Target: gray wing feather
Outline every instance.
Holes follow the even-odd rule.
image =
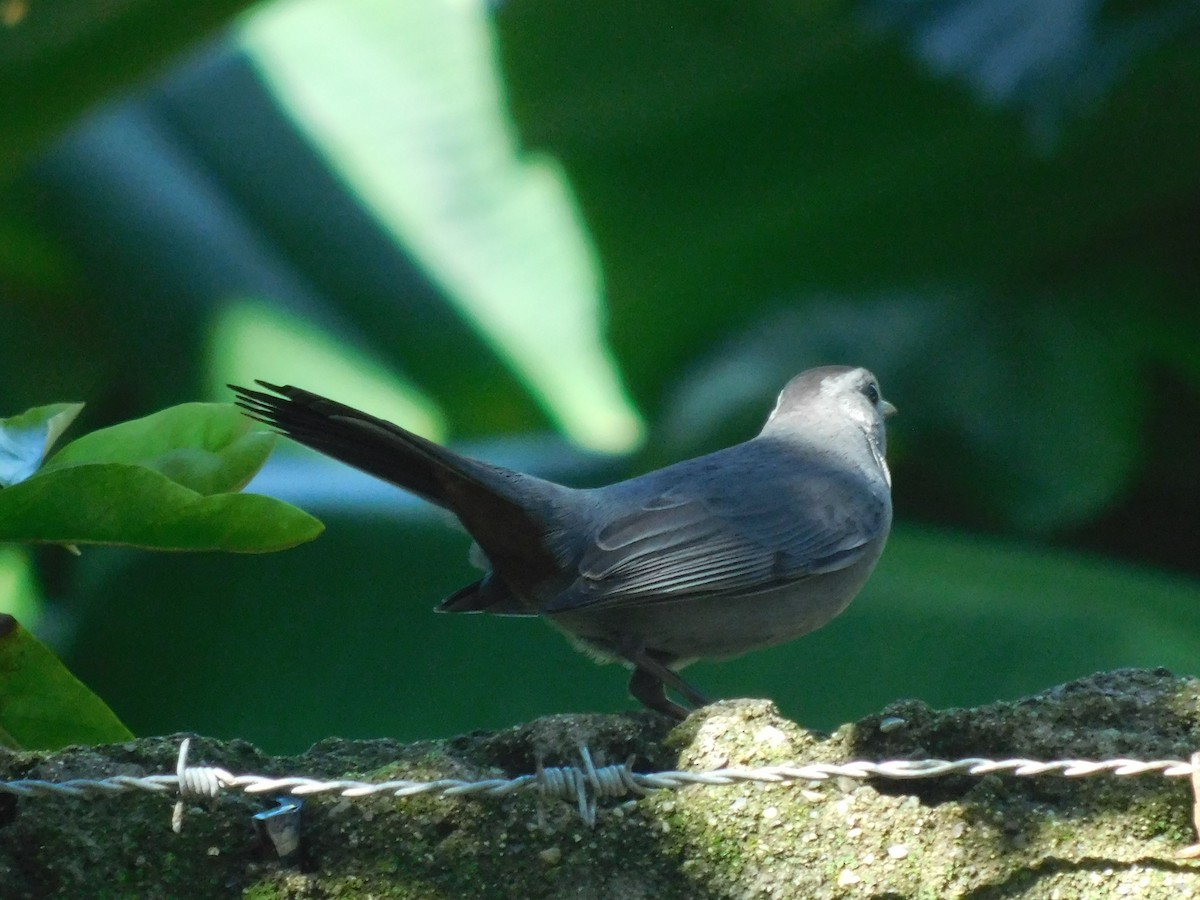
[[[579,577],[573,586],[553,601],[545,611],[553,613],[585,608],[594,609],[677,600],[692,596],[748,592],[851,566],[884,527],[884,500],[863,502],[863,485],[842,478],[816,479],[701,497],[672,492],[655,495],[632,511],[606,523],[596,533],[578,560]]]

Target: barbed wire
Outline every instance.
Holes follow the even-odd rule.
[[[804,781],[824,781],[832,778],[913,780],[958,775],[979,777],[995,774],[1029,777],[1051,775],[1072,778],[1106,775],[1125,777],[1156,773],[1167,778],[1190,777],[1194,797],[1193,820],[1200,833],[1200,751],[1187,760],[1136,760],[1132,759],[1040,761],[1020,758],[997,760],[983,758],[870,761],[724,768],[706,771],[673,770],[648,773],[633,771],[633,757],[620,764],[597,766],[587,745],[578,746],[582,765],[544,767],[539,763],[535,772],[512,777],[475,780],[460,779],[365,781],[342,779],[325,780],[299,776],[275,777],[253,774],[236,775],[218,767],[187,765],[191,738],[182,740],[174,774],[139,776],[120,775],[97,779],[72,779],[59,782],[36,779],[0,781],[0,792],[21,797],[57,796],[76,797],[107,796],[131,791],[174,792],[177,797],[172,816],[173,831],[180,832],[185,802],[190,799],[212,799],[229,790],[255,795],[269,793],[301,797],[326,793],[349,799],[386,795],[399,798],[427,794],[450,796],[505,796],[525,791],[574,803],[583,822],[594,828],[599,801],[697,785],[717,786],[748,782],[774,784]],[[1200,858],[1200,843],[1179,851],[1180,858]]]

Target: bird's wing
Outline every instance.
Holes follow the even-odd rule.
[[[702,595],[745,593],[852,566],[887,526],[887,502],[848,474],[807,479],[790,484],[762,484],[702,497],[672,491],[652,497],[632,511],[610,521],[597,530],[579,559],[579,579],[544,610],[549,613],[678,600]]]

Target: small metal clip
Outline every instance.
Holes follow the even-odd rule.
[[[300,815],[303,801],[296,797],[276,797],[278,806],[253,815],[255,828],[264,844],[268,844],[274,851],[282,865],[290,867],[298,864],[300,859],[301,829]]]

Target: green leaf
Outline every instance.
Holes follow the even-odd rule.
[[[247,19],[241,43],[277,100],[335,173],[384,229],[418,262],[572,439],[595,450],[626,451],[641,436],[642,422],[627,398],[603,336],[602,277],[585,228],[560,166],[547,156],[522,153],[511,132],[494,54],[489,16],[484,6],[425,2],[395,3],[377,0],[348,7],[329,4],[271,5]]]
[[[0,487],[5,487],[22,481],[36,472],[45,455],[85,405],[81,403],[63,403],[33,408],[18,415],[0,420]]]
[[[76,544],[112,544],[159,550],[265,552],[287,548],[314,538],[324,529],[319,521],[294,506],[257,494],[221,493],[205,496],[172,480],[162,472],[136,465],[91,463],[44,471],[14,487],[0,491],[0,541],[42,542]]]
[[[97,744],[121,742],[134,737],[109,708],[65,667],[58,659],[11,616],[0,613],[0,745],[16,749],[55,750],[71,744]]]
[[[45,464],[45,473],[84,464],[119,463],[143,466],[160,472],[179,484],[204,495],[240,490],[262,466],[274,445],[274,435],[265,431],[231,404],[187,403],[85,435],[65,447]]]
[[[217,550],[259,552],[282,549],[311,539],[321,532],[321,523],[299,509],[268,497],[230,493],[243,487],[268,457],[275,438],[230,404],[189,403],[85,435],[59,451],[38,473],[0,492],[0,540],[78,544],[103,543],[162,550]],[[47,407],[18,418],[46,423],[44,446],[62,429],[62,418],[78,409]]]

